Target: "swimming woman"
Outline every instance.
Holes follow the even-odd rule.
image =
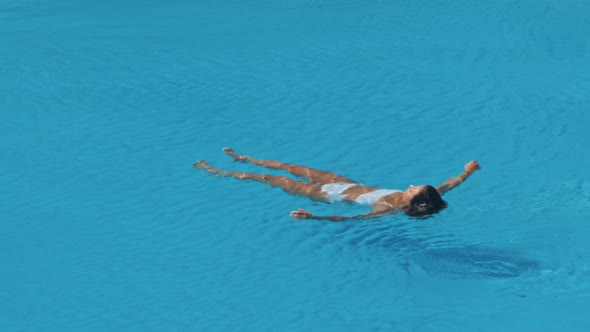
[[[243,180],[253,180],[263,182],[275,187],[279,187],[292,194],[305,196],[312,199],[329,203],[337,201],[370,205],[373,210],[367,213],[350,216],[319,216],[302,209],[291,212],[291,217],[301,219],[313,219],[335,221],[342,221],[350,219],[359,219],[379,217],[402,212],[413,217],[424,217],[438,212],[445,208],[448,204],[440,197],[465,181],[471,174],[480,169],[480,165],[474,160],[467,163],[462,174],[451,178],[435,188],[429,185],[409,186],[407,190],[381,189],[365,185],[336,174],[307,167],[270,160],[259,160],[246,155],[238,155],[231,149],[226,148],[222,150],[236,161],[247,162],[272,169],[284,170],[305,181],[297,181],[287,177],[267,174],[261,174],[227,171],[211,166],[205,161],[199,161],[194,164],[195,168],[205,170],[217,176],[225,176]]]

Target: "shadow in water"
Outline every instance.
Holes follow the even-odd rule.
[[[449,234],[443,235],[434,235],[415,230],[407,226],[389,227],[383,226],[378,228],[369,227],[348,233],[351,244],[361,247],[383,248],[388,252],[402,259],[402,265],[409,263],[418,265],[429,274],[451,278],[514,278],[526,273],[539,271],[543,268],[539,262],[525,256],[521,252],[469,244],[462,244],[460,240]]]
[[[428,273],[432,275],[439,275],[454,278],[510,278],[517,277],[524,273],[539,270],[541,267],[538,262],[522,256],[515,252],[512,252],[491,248],[472,246],[441,248],[437,248],[425,249],[409,255],[409,260],[423,268]]]

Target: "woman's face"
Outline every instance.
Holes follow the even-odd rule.
[[[410,185],[407,190],[403,193],[403,198],[407,201],[409,202],[415,195],[419,193],[422,188],[424,187],[424,185],[414,186],[415,185]]]

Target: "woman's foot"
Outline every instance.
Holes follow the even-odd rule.
[[[209,168],[208,163],[204,160],[200,160],[193,164],[193,167],[197,169],[207,169]]]
[[[210,173],[212,173],[216,175],[225,175],[224,171],[215,167],[211,166],[204,160],[200,160],[193,164],[193,167],[197,169],[202,169]]]
[[[239,155],[234,152],[233,149],[229,148],[223,148],[223,151],[234,159],[234,161],[240,161],[244,162],[248,161],[250,157],[249,157],[245,155]]]

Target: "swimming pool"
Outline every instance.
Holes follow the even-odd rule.
[[[0,29],[4,46],[0,60],[0,112],[1,152],[0,257],[5,266],[0,281],[0,329],[8,331],[172,331],[512,331],[535,330],[588,331],[590,286],[589,204],[590,42],[589,5],[582,1],[469,2],[296,0],[292,1],[42,1],[13,0],[0,3]],[[221,168],[260,172],[255,166],[231,162],[220,150],[226,145],[260,158],[281,160],[334,171],[369,185],[404,189],[410,184],[437,184],[461,172],[466,161],[477,159],[484,169],[446,196],[450,208],[423,222],[399,215],[373,220],[338,223],[290,219],[289,212],[300,207],[319,214],[353,214],[366,209],[339,203],[325,205],[258,184],[219,178],[192,169],[192,163],[202,158]]]

